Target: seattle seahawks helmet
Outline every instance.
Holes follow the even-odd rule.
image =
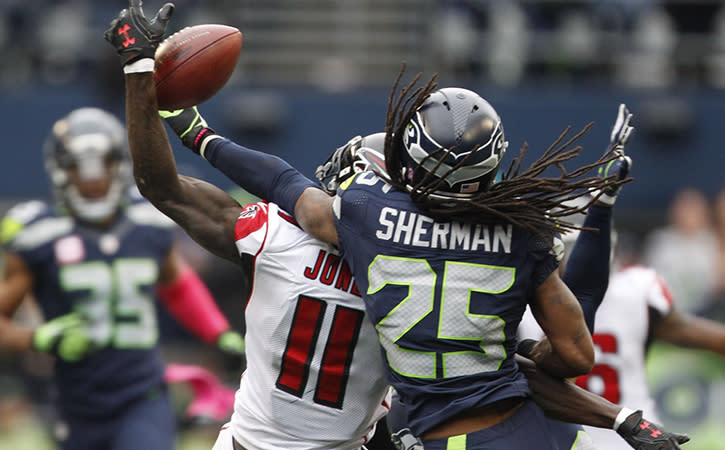
[[[351,139],[343,146],[336,149],[328,158],[325,163],[317,168],[315,174],[322,188],[330,195],[334,195],[341,184],[355,174],[369,170],[375,170],[382,175],[385,171],[384,152],[385,133],[381,132],[364,136],[357,136]]]
[[[408,189],[413,190],[422,180],[426,186],[437,183],[432,195],[444,199],[465,199],[489,188],[494,181],[508,144],[499,115],[490,104],[476,93],[463,88],[443,88],[432,93],[417,110],[407,126],[402,139],[403,148],[401,159],[402,175]]]
[[[44,144],[45,167],[51,181],[56,199],[75,216],[84,221],[97,224],[105,221],[115,213],[125,198],[125,194],[130,183],[131,167],[127,155],[127,145],[125,128],[116,117],[101,109],[87,107],[74,110],[54,124],[51,131]]]

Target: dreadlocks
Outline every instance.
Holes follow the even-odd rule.
[[[433,215],[440,215],[485,223],[505,221],[539,234],[571,231],[582,227],[565,219],[579,213],[586,214],[586,209],[597,200],[605,188],[609,189],[618,187],[632,179],[616,180],[616,176],[605,177],[582,177],[586,173],[596,167],[604,165],[618,157],[612,147],[595,162],[569,172],[564,168],[564,163],[576,157],[583,148],[573,144],[594,125],[590,123],[570,138],[571,127],[567,127],[549,147],[544,154],[522,172],[523,159],[527,149],[526,143],[504,173],[501,180],[485,190],[465,199],[437,198],[434,194],[446,177],[465,163],[472,153],[464,158],[440,177],[433,175],[452,149],[441,149],[428,155],[413,171],[424,170],[425,174],[415,185],[409,185],[401,167],[401,156],[403,151],[403,138],[407,125],[425,100],[437,87],[437,75],[433,75],[423,87],[416,87],[422,75],[416,75],[413,80],[396,94],[405,69],[405,63],[395,80],[389,100],[386,120],[385,157],[389,181],[397,189],[409,192],[414,202]],[[570,201],[590,192],[600,192],[584,204],[572,206]],[[552,177],[539,176],[549,168],[559,169],[559,176]],[[422,165],[432,158],[436,164],[433,170],[425,170]]]

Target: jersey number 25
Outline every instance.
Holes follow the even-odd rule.
[[[498,370],[506,355],[504,344],[506,340],[504,331],[505,321],[497,315],[475,314],[469,311],[472,293],[498,294],[509,290],[515,281],[515,268],[447,261],[441,274],[436,273],[425,259],[395,257],[378,255],[368,268],[369,287],[367,292],[373,299],[389,286],[407,287],[407,294],[376,325],[391,368],[402,375],[413,378],[448,378]],[[436,335],[436,339],[451,341],[469,341],[477,344],[475,350],[446,352],[427,352],[410,350],[398,344],[412,329],[433,311],[437,301],[440,305]],[[439,296],[435,289],[438,276],[443,277]],[[442,369],[436,366],[440,355]]]

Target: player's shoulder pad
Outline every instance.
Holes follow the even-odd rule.
[[[238,217],[235,225],[234,236],[235,242],[244,242],[244,246],[256,246],[259,242],[264,242],[268,229],[270,216],[273,217],[278,210],[275,204],[261,201],[256,203],[251,203],[244,206]],[[257,242],[257,244],[251,244],[251,242]]]
[[[254,203],[251,203],[244,206],[238,216],[237,220],[238,224],[236,228],[240,228],[239,222],[242,222],[241,226],[243,227],[257,229],[263,224],[267,222],[269,216],[277,211],[281,211],[275,204],[262,201]]]
[[[249,220],[254,219],[258,217],[258,215],[266,215],[273,210],[275,211],[279,210],[276,204],[265,202],[267,201],[258,201],[260,202],[250,203],[245,205],[239,215],[237,219],[242,219]]]
[[[144,199],[133,199],[126,209],[126,213],[131,221],[139,225],[151,226],[168,229],[173,229],[176,225],[174,221],[165,215],[149,202]]]
[[[25,249],[37,247],[59,236],[69,232],[73,226],[73,219],[69,216],[56,216],[49,205],[45,201],[33,200],[17,204],[8,211],[0,224],[0,242],[4,245],[11,243],[15,249]]]

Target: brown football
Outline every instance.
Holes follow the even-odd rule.
[[[204,24],[184,28],[166,38],[159,46],[155,54],[154,80],[156,85],[159,108],[165,110],[180,109],[200,104],[215,95],[228,81],[235,69],[242,46],[242,33],[236,28],[230,26],[217,24]]]

